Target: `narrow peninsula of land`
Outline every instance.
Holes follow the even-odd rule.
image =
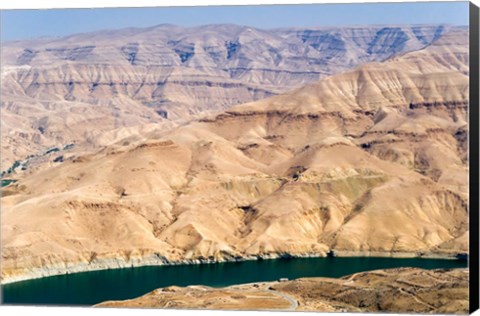
[[[275,282],[262,282],[219,288],[199,286],[178,287],[174,286],[158,289],[137,298],[123,301],[107,301],[94,306],[99,307],[163,308],[255,310],[288,310],[334,312],[378,312],[462,314],[468,313],[468,289],[469,269],[449,269],[426,270],[414,268],[399,268],[358,273],[340,278],[303,278],[295,280],[281,279]]]

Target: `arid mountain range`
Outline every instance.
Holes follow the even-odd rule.
[[[404,52],[388,53],[395,45],[389,42],[375,60],[346,71],[333,63],[320,68],[338,73],[286,93],[240,105],[212,114],[204,114],[168,128],[163,122],[169,119],[139,120],[136,114],[149,109],[124,90],[120,96],[132,104],[131,109],[123,104],[117,119],[133,118],[131,122],[141,126],[121,127],[95,136],[96,149],[80,144],[70,152],[61,150],[53,154],[60,160],[29,170],[2,191],[2,282],[69,272],[150,264],[207,262],[289,256],[323,256],[332,251],[337,254],[412,256],[454,256],[468,251],[467,183],[468,179],[467,141],[468,75],[468,31],[462,28],[451,28],[437,37],[431,34],[429,42]],[[78,102],[84,111],[75,114],[89,122],[87,112],[99,117],[92,126],[104,124],[109,128],[112,120],[103,104],[93,107],[84,94],[73,89],[65,101],[65,84],[42,84],[38,75],[38,89],[29,97],[28,88],[20,99],[38,100],[57,91],[59,102],[66,105]],[[276,30],[278,36],[293,40],[303,31]],[[348,48],[340,59],[353,57],[360,64],[360,52]],[[22,71],[17,69],[5,84],[19,83]],[[346,43],[365,43],[365,36],[354,35]],[[118,33],[113,32],[91,37],[99,42]],[[142,56],[139,49],[138,62],[159,57],[152,53]],[[19,114],[2,111],[2,122]],[[21,109],[21,101],[1,105]],[[47,53],[39,49],[29,63]],[[124,36],[134,40],[137,30],[132,30]],[[77,61],[66,62],[64,68],[77,67]],[[266,87],[266,76],[254,83]],[[83,36],[71,37],[71,42],[80,43]],[[371,39],[381,28],[368,30]],[[194,65],[195,55],[183,62]],[[135,68],[130,61],[124,60],[125,67]],[[109,99],[113,107],[118,106],[115,97]],[[305,84],[304,78],[290,85]],[[30,77],[33,66],[23,74]],[[413,27],[401,27],[413,33]],[[67,114],[65,123],[73,122]],[[245,28],[247,34],[256,30]],[[178,71],[191,68],[179,66]],[[420,42],[416,35],[411,41]],[[190,86],[184,81],[180,86]]]
[[[389,26],[261,30],[250,27],[231,25],[212,25],[188,28],[170,25],[161,25],[149,28],[117,30],[75,35],[64,38],[2,43],[1,59],[2,63],[1,105],[2,113],[2,171],[6,171],[17,160],[25,161],[28,156],[41,154],[49,149],[87,140],[92,143],[99,134],[116,128],[143,125],[167,120],[170,128],[173,122],[185,122],[201,113],[223,110],[237,104],[249,102],[288,91],[336,73],[340,73],[368,62],[378,62],[426,47],[452,30],[467,30],[465,28],[442,25],[418,26]]]

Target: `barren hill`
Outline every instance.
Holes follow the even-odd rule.
[[[2,206],[2,281],[7,281],[38,276],[93,269],[174,262],[200,262],[288,256],[324,256],[330,251],[341,254],[418,255],[454,255],[468,251],[467,173],[468,37],[464,30],[453,30],[424,49],[378,63],[370,63],[351,71],[329,77],[289,93],[234,107],[225,112],[200,119],[167,132],[144,131],[142,140],[132,142],[120,135],[101,151],[69,158],[53,167],[38,171],[3,189]]]
[[[16,160],[24,160],[28,155],[41,153],[49,148],[90,140],[100,133],[114,129],[158,122],[164,120],[186,120],[206,111],[219,111],[234,105],[260,99],[296,88],[329,75],[342,72],[367,62],[382,61],[397,55],[424,48],[451,30],[466,29],[442,25],[420,26],[391,26],[265,30],[233,25],[211,25],[189,28],[170,25],[161,25],[149,28],[116,30],[74,35],[64,38],[2,43],[2,85],[2,172]]]

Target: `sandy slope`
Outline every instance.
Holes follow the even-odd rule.
[[[127,134],[107,137],[108,146],[94,153],[73,156],[50,168],[41,169],[2,190],[2,281],[84,270],[147,264],[233,260],[244,258],[292,256],[324,256],[329,250],[362,253],[374,252],[386,255],[405,253],[454,255],[468,250],[466,115],[468,100],[468,50],[466,33],[460,32],[445,36],[426,49],[381,63],[368,64],[350,72],[330,77],[290,93],[235,107],[228,111],[177,127],[166,133],[145,130],[140,138],[132,141]]]
[[[101,133],[115,128],[160,122],[164,119],[182,121],[193,118],[200,113],[223,110],[233,105],[260,99],[292,89],[371,61],[382,61],[391,57],[420,49],[453,30],[466,30],[466,28],[441,25],[409,26],[387,26],[266,30],[234,25],[211,25],[188,28],[170,25],[161,25],[149,28],[98,31],[94,33],[78,34],[62,38],[2,43],[1,99],[2,121],[2,172],[10,167],[15,160],[43,151],[49,147],[88,140]]]

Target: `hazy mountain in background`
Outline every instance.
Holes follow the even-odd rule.
[[[178,122],[186,121],[202,113],[222,110],[236,104],[249,102],[287,91],[333,74],[346,71],[364,63],[384,60],[426,47],[451,30],[466,30],[466,28],[438,25],[416,26],[388,26],[329,28],[290,28],[266,30],[234,25],[211,25],[189,28],[170,25],[161,25],[150,28],[114,30],[68,36],[64,38],[9,42],[2,44],[1,104],[2,110],[2,170],[6,170],[15,160],[43,152],[50,147],[58,147],[72,142],[91,141],[102,132],[122,127],[136,126],[168,120],[167,126],[172,126],[171,121]]]

